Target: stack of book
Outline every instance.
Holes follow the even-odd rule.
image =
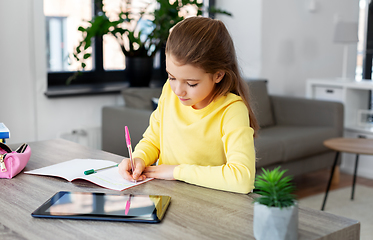
[[[10,138],[10,133],[9,129],[4,125],[6,124],[0,123],[0,142],[5,143],[6,141],[6,139]]]

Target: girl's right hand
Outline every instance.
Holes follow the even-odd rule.
[[[134,161],[134,171],[132,174],[131,163],[129,158],[126,158],[122,160],[122,162],[118,165],[118,169],[121,176],[125,179],[132,182],[136,180],[139,181],[145,180],[147,178],[146,177],[143,173],[143,172],[145,168],[145,163],[142,159],[138,158],[135,158]]]

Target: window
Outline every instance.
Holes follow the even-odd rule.
[[[362,67],[362,77],[360,78],[367,79],[371,79],[372,71],[373,44],[373,3],[370,3],[366,0],[360,0],[360,5],[359,36],[360,41],[358,47],[358,65],[361,63]],[[360,63],[359,62],[359,55],[361,55]],[[360,43],[362,45],[359,47]]]
[[[79,26],[85,26],[95,13],[100,11],[101,2],[89,0],[82,0],[78,1],[72,0],[44,0],[44,11],[46,18],[47,54],[48,78],[48,90],[45,95],[52,97],[76,94],[96,93],[110,89],[118,91],[123,85],[123,71],[113,71],[105,72],[103,68],[103,38],[94,38],[93,57],[88,59],[84,74],[81,75],[69,85],[66,85],[67,79],[75,72],[79,69],[79,64],[73,61],[70,54],[81,38],[81,33],[77,30]],[[107,67],[110,69],[123,69],[123,66],[118,65],[115,67]],[[115,49],[117,45],[108,41],[108,45]],[[109,57],[113,59],[119,58],[113,54]],[[117,50],[111,50],[111,52],[116,52],[120,55]],[[114,62],[123,62],[123,60],[117,60]],[[115,0],[105,1],[108,2],[115,2]]]
[[[47,47],[48,71],[61,71],[68,70],[68,65],[66,60],[66,56],[68,56],[67,48],[62,46],[67,46],[66,29],[66,25],[67,17],[55,17],[51,16],[46,18],[46,27],[47,43]]]
[[[48,89],[45,94],[49,97],[56,97],[77,94],[92,94],[114,92],[118,92],[127,84],[124,80],[124,75],[125,64],[124,57],[114,37],[110,36],[98,37],[94,38],[92,50],[92,56],[89,60],[83,74],[76,79],[72,81],[70,85],[66,85],[67,79],[79,69],[79,64],[69,58],[69,55],[78,44],[81,34],[77,29],[91,19],[94,14],[98,14],[104,4],[104,9],[108,14],[118,8],[123,0],[44,0],[44,13],[46,17],[47,52],[48,78]],[[160,66],[164,59],[161,59],[161,54],[158,53],[155,60],[153,78],[165,80],[166,76],[162,74],[161,68],[165,66]],[[209,0],[209,6],[214,2]],[[141,0],[132,0],[137,1],[141,2]]]
[[[372,79],[372,75],[373,45],[373,2],[365,0],[360,0],[359,3],[360,7],[359,20],[359,38],[357,59],[356,78],[357,80],[366,79]],[[373,95],[371,90],[370,94],[368,106],[369,109],[373,109]]]
[[[363,74],[364,76],[363,71],[364,60],[365,56],[364,56],[366,40],[367,12],[368,8],[367,1],[365,0],[360,0],[359,3],[359,20],[358,37],[359,41],[357,45],[357,62],[355,79],[360,80],[364,79]]]
[[[69,64],[69,54],[73,48],[77,43],[77,39],[79,39],[80,34],[77,30],[79,25],[84,25],[92,16],[92,7],[91,0],[73,1],[75,0],[44,0],[44,13],[46,17],[47,56],[48,72],[54,73],[52,72],[77,71],[78,66]],[[92,64],[90,63],[86,70],[92,70]]]

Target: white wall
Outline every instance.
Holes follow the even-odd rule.
[[[268,90],[271,94],[305,97],[305,83],[308,78],[329,78],[342,77],[342,62],[343,46],[333,43],[334,26],[337,20],[352,21],[358,21],[359,0],[331,0],[327,1],[317,0],[252,0],[248,1],[242,0],[229,1],[225,0],[217,0],[217,6],[233,13],[233,18],[219,16],[227,25],[235,42],[238,55],[244,75],[251,78],[260,77],[269,79]],[[348,77],[354,77],[356,62],[356,43],[349,46]],[[313,3],[315,8],[310,10]]]
[[[33,25],[32,12],[33,6],[32,1],[24,1],[18,0],[14,1],[0,1],[0,27],[1,31],[0,44],[0,100],[2,104],[0,116],[0,122],[4,122],[11,131],[11,138],[19,142],[34,140],[36,135],[36,131],[35,127],[36,123],[35,74],[35,64],[33,41]]]
[[[232,13],[232,17],[221,15],[217,15],[216,17],[225,23],[231,35],[235,45],[238,61],[244,75],[244,76],[252,78],[258,78],[261,76],[262,60],[262,51],[261,46],[262,38],[261,34],[262,2],[261,0],[236,0],[232,1],[224,0],[217,0],[216,3],[217,7]]]
[[[358,17],[359,2],[356,0],[343,0],[315,1],[317,3],[315,12],[308,11],[306,3],[311,1],[287,0],[281,1],[263,1],[265,12],[263,16],[263,52],[263,76],[274,80],[270,87],[270,91],[279,94],[298,96],[305,96],[305,83],[307,78],[328,77],[333,78],[342,76],[342,60],[343,46],[338,44],[333,43],[334,28],[336,20],[357,21]],[[354,78],[354,73],[356,64],[356,44],[352,44],[350,48],[350,56],[355,56],[355,58],[351,58],[349,62],[349,76]],[[285,10],[288,14],[283,14]]]

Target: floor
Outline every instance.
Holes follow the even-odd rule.
[[[295,184],[297,189],[295,193],[299,199],[313,195],[325,192],[328,181],[330,174],[330,169],[322,170],[307,174],[297,177],[293,180]],[[353,175],[347,174],[340,171],[339,178],[339,182],[337,183],[333,182],[331,186],[331,190],[341,188],[348,186],[352,186]],[[369,187],[373,187],[373,179],[370,179],[361,177],[357,177],[356,183],[358,183]]]

